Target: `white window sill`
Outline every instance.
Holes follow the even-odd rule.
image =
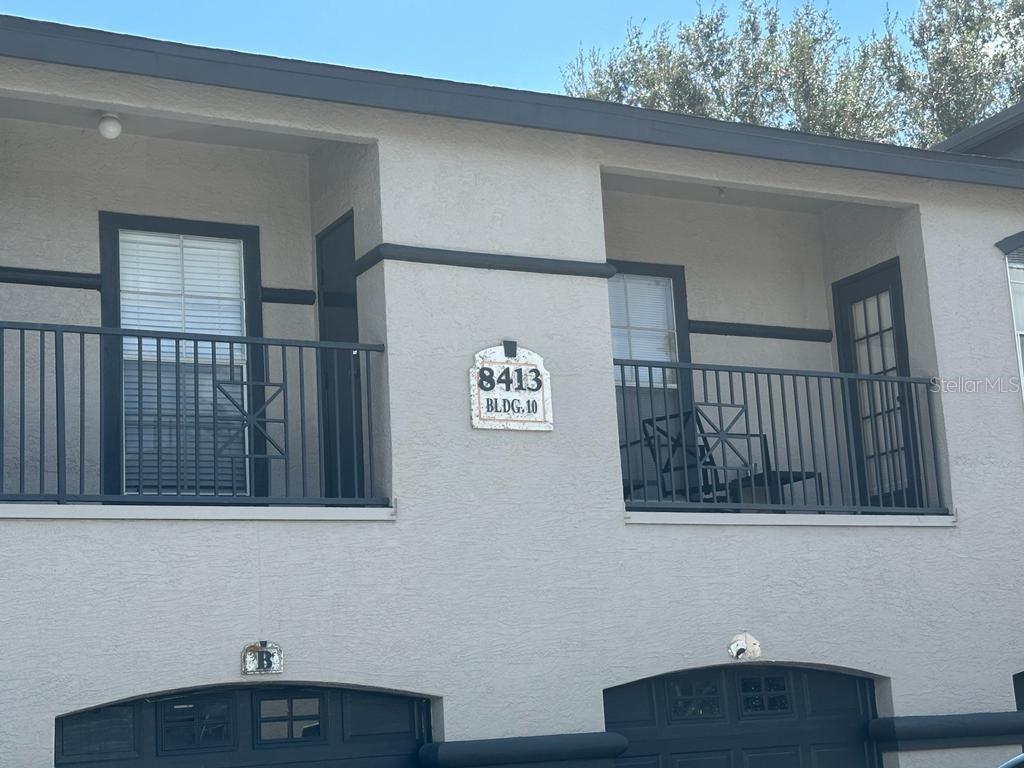
[[[843,527],[924,527],[947,528],[957,526],[956,515],[879,515],[776,513],[681,512],[627,512],[624,519],[627,524],[749,526],[814,526]]]
[[[21,503],[0,503],[0,519],[15,519],[142,520],[253,521],[395,521],[396,509],[391,507],[251,506],[147,505]]]

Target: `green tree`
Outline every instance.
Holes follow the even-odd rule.
[[[693,21],[673,27],[664,23],[645,33],[642,25],[629,23],[623,45],[608,52],[582,50],[563,70],[565,91],[571,95],[728,120],[850,138],[926,146],[1024,98],[1024,0],[923,0],[917,12],[905,24],[887,15],[880,31],[851,42],[827,6],[819,7],[809,0],[783,22],[777,4],[769,0],[743,0],[734,26],[722,4],[699,9]]]

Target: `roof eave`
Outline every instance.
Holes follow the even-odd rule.
[[[714,120],[564,96],[461,83],[220,50],[0,15],[0,55],[44,62],[228,88],[422,114],[758,158],[945,181],[1024,189],[1024,162],[968,156],[836,138]]]

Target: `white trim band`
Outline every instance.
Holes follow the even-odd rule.
[[[395,521],[397,510],[393,507],[260,506],[146,505],[20,503],[0,504],[0,519],[14,519],[143,520],[250,521]]]
[[[942,528],[955,527],[958,521],[954,515],[905,515],[879,514],[875,515],[782,513],[677,512],[627,512],[625,514],[625,523],[631,524],[693,525],[798,526],[866,527],[933,527]]]

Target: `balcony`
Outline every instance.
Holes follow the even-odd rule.
[[[614,361],[624,498],[628,511],[741,512],[938,515],[947,513],[942,497],[933,396],[928,378],[618,359]]]
[[[0,330],[0,502],[86,502],[143,504],[384,506],[389,500],[377,492],[371,459],[374,454],[372,369],[384,349],[379,345],[194,334],[3,321]]]

